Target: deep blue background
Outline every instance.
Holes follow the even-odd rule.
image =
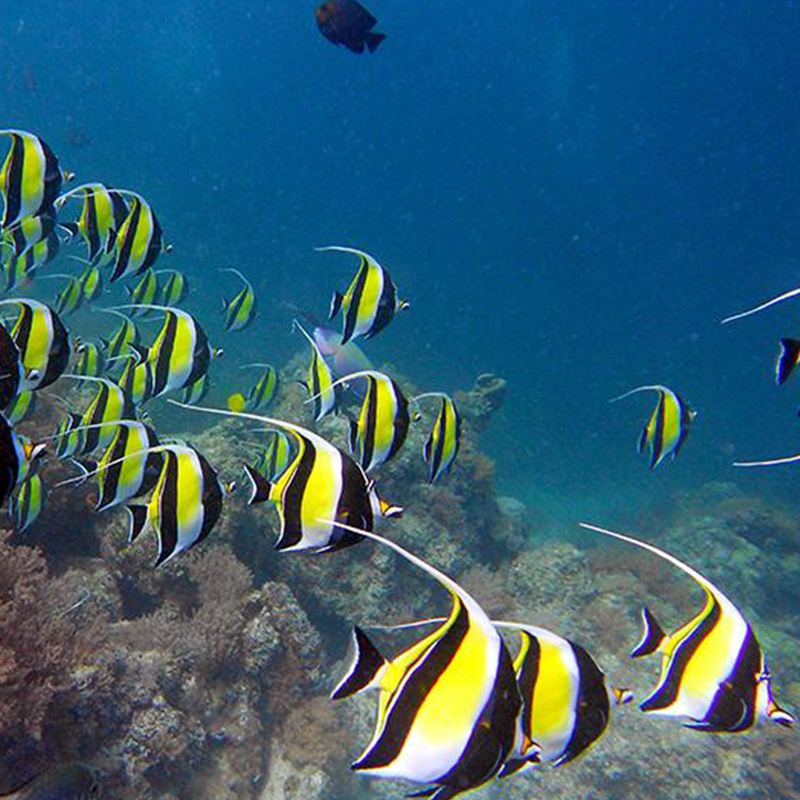
[[[348,244],[369,250],[387,267],[412,307],[367,348],[376,363],[388,358],[424,389],[468,387],[478,372],[493,371],[510,380],[509,399],[484,440],[497,461],[501,489],[571,515],[648,505],[666,493],[712,480],[729,480],[792,501],[800,467],[758,474],[733,471],[730,461],[800,452],[800,386],[770,384],[777,337],[800,334],[800,302],[723,329],[720,318],[800,283],[798,182],[800,13],[793,2],[482,2],[371,0],[368,5],[388,38],[375,55],[358,57],[325,41],[314,28],[313,2],[54,2],[31,0],[6,12],[0,31],[0,115],[8,126],[33,130],[44,137],[79,178],[135,188],[151,200],[175,249],[167,265],[187,270],[201,290],[194,300],[212,332],[219,332],[219,266],[237,265],[259,285],[262,319],[249,333],[217,340],[247,356],[273,352],[279,362],[300,347],[281,301],[291,301],[324,314],[332,288],[345,288],[355,265],[345,256],[314,253],[317,244]],[[609,407],[606,399],[640,383],[664,382],[682,393],[700,413],[681,459],[651,475],[633,447],[653,400],[643,396]],[[75,132],[91,140],[75,147]]]

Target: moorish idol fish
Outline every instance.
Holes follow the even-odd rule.
[[[234,268],[226,268],[219,271],[234,273],[244,282],[245,286],[229,301],[223,297],[224,323],[226,331],[239,331],[247,328],[256,316],[256,297],[252,285],[240,271]]]
[[[0,325],[0,410],[6,409],[18,395],[20,386],[24,377],[24,369],[21,354],[13,338],[3,325]]]
[[[212,348],[202,327],[191,314],[178,308],[154,305],[140,305],[139,309],[161,311],[166,317],[162,328],[150,349],[139,347],[135,348],[143,361],[150,361],[153,369],[153,385],[152,398],[158,397],[168,392],[179,390],[194,383],[207,373],[211,358],[222,354],[222,350]],[[132,306],[121,306],[121,310]]]
[[[266,446],[261,449],[256,460],[252,465],[252,469],[270,482],[275,482],[284,472],[288,466],[291,453],[291,445],[287,434],[280,430],[270,430],[267,432],[268,440]]]
[[[342,308],[344,317],[342,344],[347,344],[351,338],[362,336],[367,339],[371,338],[390,323],[398,309],[405,309],[409,307],[408,303],[397,298],[396,289],[388,272],[370,255],[362,251],[347,247],[335,246],[316,248],[320,251],[336,251],[352,253],[359,257],[360,263],[357,273],[350,286],[343,296],[338,290],[333,296],[330,312],[330,319],[334,319]]]
[[[35,444],[27,437],[17,434],[2,413],[0,413],[0,506],[4,503],[14,489],[31,473],[34,462],[44,451],[45,447],[44,443]]]
[[[152,398],[154,382],[153,364],[147,360],[141,360],[138,354],[129,354],[126,358],[126,364],[117,382],[120,387],[136,407],[142,405]]]
[[[63,181],[71,179],[72,175],[61,170],[57,158],[47,144],[38,136],[21,130],[6,129],[0,131],[0,135],[8,136],[12,139],[11,147],[0,172],[0,192],[3,196],[5,206],[0,228],[8,228],[26,217],[38,215],[53,208],[57,196]]]
[[[142,307],[147,306],[155,302],[156,297],[158,293],[158,281],[155,272],[151,269],[145,270],[140,279],[133,287],[126,287],[130,302],[131,308],[131,317],[136,316],[143,313]]]
[[[21,354],[25,375],[20,385],[21,390],[31,389],[36,390],[46,387],[59,378],[66,368],[71,356],[71,344],[69,334],[55,311],[45,304],[32,299],[0,300],[0,305],[13,304],[19,306],[20,313],[12,329],[11,334]]]
[[[50,234],[49,236],[28,248],[20,256],[12,256],[4,262],[3,270],[6,281],[5,291],[8,292],[17,287],[26,285],[31,282],[37,269],[44,266],[55,258],[60,249],[60,240],[56,234]]]
[[[455,405],[451,397],[444,393],[432,392],[413,397],[413,403],[422,399],[435,397],[441,399],[441,406],[432,430],[424,445],[423,452],[424,461],[429,465],[429,483],[433,483],[439,476],[448,472],[456,458],[460,447],[461,429],[461,422]]]
[[[405,442],[411,420],[408,401],[399,387],[389,376],[377,371],[366,371],[345,376],[334,382],[333,386],[337,386],[345,382],[360,378],[367,379],[367,390],[357,421],[350,420],[350,448],[363,468],[367,472],[393,458]]]
[[[223,484],[214,469],[202,454],[192,447],[170,444],[150,448],[146,454],[163,453],[164,462],[148,505],[130,504],[126,506],[130,516],[129,542],[135,541],[149,522],[158,540],[158,556],[155,563],[156,567],[204,540],[212,531],[222,512],[224,498],[234,489],[234,484]],[[113,466],[114,462],[110,461],[106,466]]]
[[[160,254],[171,250],[171,245],[164,245],[161,225],[153,210],[144,198],[136,192],[118,189],[114,191],[130,199],[128,213],[113,241],[113,264],[110,282],[114,282],[123,277],[139,275],[154,265]]]
[[[295,319],[294,325],[308,341],[311,347],[312,355],[308,370],[308,377],[306,382],[302,383],[311,396],[314,406],[314,420],[318,422],[329,413],[335,410],[339,401],[341,390],[340,386],[333,387],[334,378],[330,367],[322,355],[316,342]]]
[[[686,726],[702,731],[735,733],[745,731],[762,719],[769,719],[785,726],[793,725],[795,718],[776,704],[772,697],[771,674],[754,632],[735,605],[707,579],[674,556],[646,542],[583,522],[581,527],[624,541],[653,553],[689,575],[704,590],[705,607],[690,621],[671,634],[666,634],[646,606],[642,612],[644,630],[642,638],[630,655],[636,659],[659,651],[662,655],[661,677],[656,687],[640,705],[642,711],[649,714],[687,719]]]
[[[584,752],[600,738],[607,728],[612,701],[617,704],[627,703],[633,698],[629,690],[606,686],[604,674],[589,653],[578,644],[539,627],[514,623],[494,621],[496,628],[516,630],[520,638],[520,649],[514,661],[514,668],[522,700],[522,711],[519,717],[515,747],[499,774],[501,778],[538,765],[550,764],[555,767],[568,763]],[[533,755],[524,749],[533,741],[538,746]]]
[[[36,393],[30,390],[26,390],[19,393],[15,396],[5,409],[5,414],[8,421],[12,426],[17,424],[27,417],[35,408]]]
[[[65,417],[58,424],[54,433],[49,438],[55,441],[55,452],[56,458],[63,460],[74,456],[81,452],[83,448],[84,434],[83,430],[75,430],[81,427],[82,415],[69,411]]]
[[[80,284],[83,302],[90,303],[97,299],[103,293],[103,282],[102,273],[98,265],[89,264],[84,270],[78,279]]]
[[[80,427],[86,429],[79,454],[88,454],[99,448],[106,449],[117,432],[114,423],[120,420],[133,418],[134,407],[127,393],[117,384],[106,378],[64,373],[63,377],[82,381],[86,381],[99,384],[97,393],[81,417]]]
[[[429,635],[387,660],[357,625],[353,632],[354,653],[349,668],[330,696],[335,700],[370,690],[379,690],[377,719],[372,740],[351,768],[371,776],[433,785],[413,796],[445,800],[485,784],[496,776],[514,750],[518,715],[523,707],[510,655],[499,633],[479,604],[455,581],[395,543],[370,532],[347,526],[351,533],[367,537],[390,548],[435,579],[449,592],[453,604],[449,617]],[[534,745],[529,742],[525,751],[527,755]]]
[[[677,456],[689,432],[689,428],[696,416],[696,412],[678,395],[667,387],[662,385],[645,385],[633,389],[609,401],[615,402],[642,391],[654,391],[658,393],[657,405],[650,419],[645,425],[638,441],[637,449],[641,455],[648,446],[650,450],[650,468],[654,469],[666,456],[671,455],[673,459]]]
[[[201,402],[205,397],[209,389],[209,381],[207,373],[193,383],[186,386],[183,391],[182,402],[189,404],[195,404]]]
[[[82,305],[83,299],[83,291],[79,278],[65,274],[55,274],[48,276],[52,278],[67,278],[67,283],[57,294],[53,305],[57,314],[64,316],[74,313]]]
[[[75,374],[90,377],[99,377],[103,374],[105,367],[105,360],[99,345],[92,342],[82,342],[76,348],[77,359],[75,369]]]
[[[18,533],[23,532],[37,519],[41,512],[45,497],[44,489],[41,477],[38,473],[34,473],[21,483],[11,496],[9,503],[9,516],[14,530]]]
[[[263,363],[253,363],[241,366],[242,369],[257,367],[264,370],[261,376],[253,386],[246,393],[238,392],[228,396],[228,408],[233,411],[254,411],[269,405],[276,393],[279,380],[277,370],[271,365]]]
[[[374,483],[351,457],[317,434],[289,422],[248,413],[186,405],[170,401],[177,405],[209,413],[256,421],[284,431],[293,438],[297,446],[297,452],[290,464],[275,482],[269,481],[253,467],[246,464],[245,468],[251,487],[249,504],[271,501],[275,504],[280,520],[280,531],[275,550],[284,551],[311,549],[321,553],[337,550],[357,543],[361,539],[339,525],[320,521],[319,517],[350,523],[358,520],[358,527],[371,530],[377,517],[399,517],[404,509],[389,504],[378,497]]]
[[[124,503],[131,499],[147,493],[155,486],[163,465],[163,453],[153,451],[160,444],[154,430],[143,422],[132,420],[120,420],[114,423],[115,431],[114,436],[99,461],[95,462],[81,460],[75,462],[82,472],[80,476],[65,481],[61,484],[81,482],[96,475],[99,483],[99,494],[95,510],[99,512]],[[78,432],[100,427],[96,425],[82,426]]]
[[[160,287],[157,300],[151,301],[166,306],[177,306],[188,296],[189,290],[189,283],[184,273],[177,270],[157,270],[158,275],[164,274],[169,275]]]
[[[101,337],[100,341],[104,348],[106,357],[110,361],[125,356],[129,353],[129,345],[138,345],[140,340],[138,329],[133,321],[127,316],[118,311],[107,309],[96,309],[105,313],[115,314],[123,320],[119,329],[108,339]]]
[[[60,208],[69,198],[83,199],[83,205],[79,219],[75,222],[61,225],[72,235],[79,234],[86,244],[88,251],[87,258],[91,265],[104,266],[110,259],[117,231],[122,227],[128,215],[128,206],[120,193],[100,183],[92,183],[79,186],[60,196],[56,201],[56,207]]]
[[[41,212],[41,213],[23,218],[12,226],[3,230],[3,240],[12,251],[12,255],[18,257],[37,243],[48,238],[55,231],[56,221],[55,213],[51,207]]]

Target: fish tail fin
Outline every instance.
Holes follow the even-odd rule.
[[[621,687],[612,686],[611,691],[614,699],[617,705],[622,705],[630,703],[634,698],[633,692],[629,689]]]
[[[643,626],[643,632],[641,640],[629,654],[633,658],[639,658],[654,653],[659,649],[666,638],[666,634],[648,608],[644,606],[641,611]]]
[[[251,490],[250,496],[248,500],[248,505],[263,503],[269,500],[272,487],[272,483],[259,473],[253,468],[248,465],[244,465],[244,469],[250,484]]]
[[[329,315],[329,319],[331,320],[335,318],[339,312],[342,306],[343,300],[343,295],[338,291],[334,291],[331,301]]]
[[[331,694],[331,699],[339,699],[353,695],[377,686],[380,675],[387,663],[385,659],[359,626],[353,626],[353,649],[351,662],[346,673]]]
[[[128,542],[131,543],[135,541],[142,532],[146,524],[148,515],[148,510],[147,506],[140,504],[130,504],[125,506],[129,514],[130,520]]]
[[[779,706],[771,699],[767,711],[767,716],[770,720],[779,724],[785,727],[792,727],[797,721],[796,717],[784,709]]]
[[[365,37],[365,42],[370,53],[374,53],[377,48],[386,37],[386,35],[378,32],[368,32]]]
[[[782,385],[789,377],[796,366],[800,357],[800,340],[785,338],[780,339],[780,351],[776,362],[775,373],[775,380],[778,385]]]
[[[405,508],[391,504],[383,500],[380,500],[380,510],[381,516],[388,518],[398,518],[402,516]]]

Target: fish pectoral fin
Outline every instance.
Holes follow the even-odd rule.
[[[329,319],[331,320],[335,318],[339,312],[342,306],[343,300],[343,295],[338,291],[334,291],[331,301],[329,313]]]
[[[244,465],[244,469],[250,484],[251,492],[248,501],[248,505],[263,503],[269,500],[273,484],[253,468],[248,465]]]
[[[388,663],[361,628],[354,626],[352,641],[352,654],[350,664],[345,675],[331,694],[331,699],[339,699],[351,696],[378,686],[380,678]]]
[[[130,504],[125,506],[129,514],[130,520],[128,543],[134,542],[143,531],[147,521],[148,515],[148,507],[141,504]]]
[[[642,609],[643,634],[640,641],[629,654],[631,658],[639,658],[656,652],[663,644],[667,637],[665,633],[655,618],[645,605]]]

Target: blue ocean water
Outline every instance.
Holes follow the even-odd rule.
[[[468,388],[477,374],[489,370],[509,380],[508,400],[485,436],[502,491],[571,515],[649,504],[659,495],[712,480],[741,480],[761,493],[792,501],[795,478],[791,468],[744,475],[731,468],[733,459],[777,456],[800,450],[799,392],[793,384],[779,390],[770,382],[777,337],[798,334],[796,306],[788,305],[724,328],[719,319],[800,283],[798,240],[799,12],[795,3],[589,2],[420,3],[373,0],[368,4],[388,38],[375,54],[358,57],[325,41],[314,27],[313,3],[116,0],[71,4],[34,0],[6,9],[0,37],[2,115],[6,124],[42,134],[78,178],[137,188],[154,204],[174,252],[161,263],[185,270],[200,290],[193,300],[207,318],[219,319],[220,266],[237,265],[257,284],[262,317],[248,335],[225,337],[208,322],[217,342],[280,362],[299,347],[285,302],[324,315],[332,288],[345,288],[355,266],[347,257],[314,252],[315,245],[342,244],[366,248],[388,267],[411,308],[366,349],[377,364],[388,359],[424,389]],[[640,383],[668,383],[700,412],[679,462],[651,475],[633,447],[653,403],[644,395],[610,407],[607,399]]]

